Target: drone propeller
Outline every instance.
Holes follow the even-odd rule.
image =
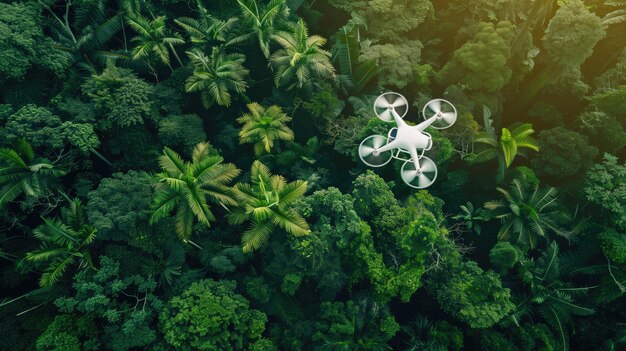
[[[386,144],[387,138],[381,135],[373,135],[364,139],[359,146],[358,152],[361,160],[367,165],[373,167],[380,167],[385,165],[391,160],[392,156],[392,151],[378,152],[378,149],[382,146]]]
[[[415,188],[422,189],[427,187],[433,184],[437,176],[437,168],[434,162],[429,157],[421,156],[418,161],[418,169],[416,169],[413,160],[407,160],[403,165],[401,169],[401,176],[404,182],[408,185]]]
[[[374,110],[378,118],[386,122],[390,122],[394,120],[393,116],[391,111],[393,110],[402,118],[405,116],[408,110],[408,101],[401,95],[397,93],[393,92],[389,92],[378,96],[374,103]]]
[[[455,108],[451,103],[446,100],[442,99],[435,99],[428,102],[424,107],[422,113],[425,119],[436,117],[436,121],[431,124],[434,128],[439,129],[444,129],[449,127],[454,124],[457,118],[457,112]]]

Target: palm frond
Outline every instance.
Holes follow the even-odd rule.
[[[151,206],[152,215],[150,218],[150,224],[154,224],[161,219],[168,216],[169,214],[180,201],[180,197],[178,193],[170,189],[166,189],[162,191],[157,191],[153,198],[153,202]]]
[[[248,229],[243,233],[242,240],[243,248],[243,252],[247,253],[258,249],[268,240],[269,236],[274,228],[269,222],[265,222],[259,223],[253,221]]]
[[[74,256],[70,255],[62,259],[56,259],[51,262],[42,275],[39,281],[39,285],[45,288],[54,285],[63,275],[69,266],[74,263]]]
[[[163,155],[159,159],[159,164],[170,176],[175,177],[186,173],[187,168],[185,162],[181,159],[180,155],[168,147],[164,147]]]
[[[181,240],[186,243],[189,238],[190,238],[193,231],[193,223],[194,215],[191,210],[180,202],[177,207],[175,223],[176,232]]]
[[[286,185],[279,194],[282,203],[286,205],[290,204],[300,198],[306,193],[307,189],[307,181],[297,180]]]
[[[65,248],[55,248],[48,245],[45,245],[37,250],[26,253],[26,260],[34,262],[44,262],[59,256],[65,256],[71,253]]]
[[[298,214],[293,211],[288,210],[283,212],[274,210],[275,215],[272,219],[272,222],[280,227],[286,231],[286,232],[295,236],[301,236],[308,235],[310,231],[309,227],[305,220]]]

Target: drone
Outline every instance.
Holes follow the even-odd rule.
[[[376,116],[386,122],[395,122],[397,127],[390,129],[386,137],[382,135],[372,135],[364,139],[359,145],[358,152],[360,159],[367,165],[371,167],[382,167],[393,159],[404,161],[401,170],[401,178],[408,186],[419,189],[427,188],[435,182],[437,175],[437,168],[435,162],[423,154],[431,149],[433,143],[431,135],[423,130],[430,126],[437,129],[444,129],[453,125],[457,118],[456,108],[449,102],[443,99],[433,99],[426,103],[422,111],[422,115],[425,120],[414,126],[407,124],[403,119],[408,111],[408,102],[405,97],[398,93],[388,92],[377,97],[373,105]]]

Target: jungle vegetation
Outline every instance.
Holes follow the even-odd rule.
[[[614,0],[219,0],[7,0],[0,3],[0,350],[248,350],[252,351],[393,350],[626,350],[626,2]],[[439,165],[435,184],[424,191],[407,187],[399,176],[400,162],[370,170],[358,159],[357,146],[369,134],[386,134],[390,126],[375,117],[372,106],[375,97],[385,91],[398,91],[409,100],[408,122],[418,123],[420,109],[432,98],[445,98],[455,105],[459,115],[453,128],[431,131],[435,146],[426,154]]]

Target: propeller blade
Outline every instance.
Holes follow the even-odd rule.
[[[402,171],[401,176],[403,180],[404,181],[409,184],[415,179],[417,175],[417,171],[415,170],[406,170],[406,169]]]
[[[405,99],[401,96],[400,96],[390,105],[394,107],[394,108],[406,105],[406,103]]]
[[[423,173],[419,175],[418,182],[418,186],[421,187],[427,187],[431,182],[430,178],[429,178],[425,175]]]
[[[432,162],[427,161],[423,160],[420,165],[420,169],[423,173],[426,172],[434,172],[436,171],[436,167],[434,163]]]
[[[456,113],[452,112],[444,112],[446,113],[442,113],[442,119],[450,125],[454,123],[456,120]]]
[[[378,149],[379,148],[383,145],[385,144],[386,140],[383,138],[373,138],[373,140],[372,145],[374,149]]]
[[[365,157],[369,156],[374,152],[375,148],[369,146],[363,145],[362,144],[360,151],[361,151],[361,155]]]
[[[390,105],[386,98],[386,97],[381,96],[376,100],[375,105],[376,107],[383,108],[387,109],[389,106]]]
[[[431,109],[436,114],[441,112],[441,104],[440,100],[432,100],[432,101],[428,103],[429,109]]]
[[[379,114],[379,117],[384,120],[386,121],[390,121],[392,120],[391,115],[390,109],[389,111],[388,109],[383,112]]]

